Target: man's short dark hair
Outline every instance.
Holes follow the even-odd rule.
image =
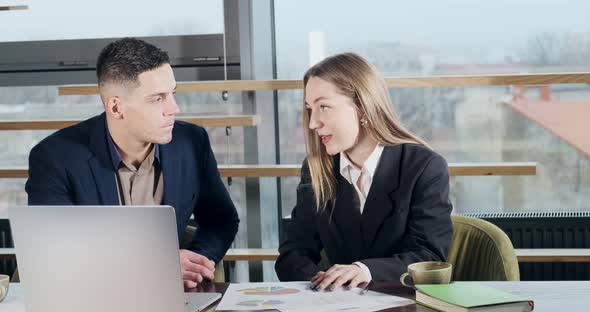
[[[120,83],[133,85],[137,83],[137,79],[140,74],[147,71],[152,70],[164,64],[169,64],[169,58],[168,54],[157,47],[144,41],[133,38],[123,38],[107,45],[100,53],[96,65],[99,86],[108,81],[112,81]]]

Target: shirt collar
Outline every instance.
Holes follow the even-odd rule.
[[[116,172],[119,168],[122,161],[122,159],[113,141],[105,121],[105,127],[107,128],[106,135],[107,139],[107,143],[109,150],[113,167],[113,168]],[[160,159],[159,146],[158,144],[154,144],[154,159],[159,163],[160,163]]]
[[[374,150],[369,156],[365,162],[363,168],[365,168],[369,174],[370,178],[372,179],[374,175],[384,148],[384,145],[377,144]],[[362,168],[357,168],[349,159],[345,152],[340,152],[340,174],[347,179],[351,183],[347,168],[349,167],[352,169],[362,170]]]

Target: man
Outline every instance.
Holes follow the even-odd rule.
[[[33,148],[29,157],[29,178],[26,184],[29,205],[169,205],[175,207],[179,238],[182,238],[190,216],[194,214],[198,227],[188,250],[180,250],[180,259],[185,286],[190,288],[205,279],[213,280],[215,264],[221,260],[235,237],[239,221],[236,210],[221,180],[210,144],[207,132],[201,127],[174,120],[179,108],[174,98],[176,83],[167,53],[152,45],[138,39],[126,38],[112,43],[105,47],[100,54],[97,63],[97,73],[100,96],[105,108],[105,113],[54,133]]]

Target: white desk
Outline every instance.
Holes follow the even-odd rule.
[[[480,282],[483,284],[514,294],[532,298],[535,302],[535,312],[576,311],[587,311],[589,301],[587,297],[590,290],[590,281],[526,281],[524,282]],[[20,283],[11,283],[8,296],[0,305],[0,312],[25,312],[24,305],[24,297]],[[399,311],[433,311],[433,310],[420,306],[413,305],[405,307]],[[398,309],[390,309],[394,312]]]
[[[481,282],[486,285],[503,291],[533,299],[535,303],[535,307],[534,312],[557,312],[561,311],[565,312],[574,311],[588,311],[588,296],[590,288],[590,281],[523,281],[519,282]]]
[[[22,288],[20,283],[11,283],[9,287],[9,291],[8,296],[3,300],[5,301],[0,302],[0,311],[5,312],[25,312],[24,303],[24,297]]]

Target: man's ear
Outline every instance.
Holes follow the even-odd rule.
[[[105,108],[106,114],[116,119],[123,119],[124,114],[123,113],[123,106],[121,102],[121,99],[117,96],[111,96],[106,99],[105,104]]]

